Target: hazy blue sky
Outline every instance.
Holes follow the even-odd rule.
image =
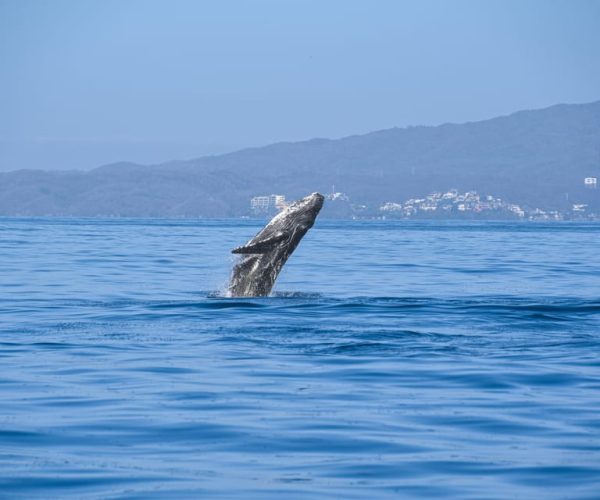
[[[477,120],[522,109],[542,107],[562,102],[586,102],[600,99],[600,1],[374,1],[263,1],[39,0],[0,0],[0,171],[21,168],[89,168],[112,161],[127,160],[147,163],[186,158],[278,141],[341,136],[397,126]]]

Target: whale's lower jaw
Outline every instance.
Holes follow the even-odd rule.
[[[324,197],[317,193],[313,194],[295,202],[272,219],[257,235],[244,245],[235,249],[233,253],[240,255],[240,260],[234,265],[229,287],[229,294],[233,297],[252,297],[269,295],[282,268],[308,230],[311,228],[323,204]]]

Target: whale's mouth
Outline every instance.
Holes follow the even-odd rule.
[[[296,219],[296,223],[304,225],[308,228],[312,227],[313,223],[323,206],[324,202],[324,196],[315,192],[295,202],[288,207],[288,216],[291,218]]]
[[[315,211],[318,213],[323,206],[324,202],[324,196],[317,192],[315,192],[301,200],[304,201],[310,206],[310,209]]]

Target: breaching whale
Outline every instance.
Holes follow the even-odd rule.
[[[230,294],[235,297],[258,296],[265,296],[269,294],[284,264],[307,232],[313,225],[318,214],[323,206],[324,196],[318,193],[314,193],[292,203],[279,213],[253,238],[244,245],[234,249],[231,253],[243,255],[241,259],[234,265],[229,287]]]

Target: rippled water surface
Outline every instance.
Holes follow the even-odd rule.
[[[306,498],[464,497],[481,498],[598,498],[600,487],[600,224],[317,222],[286,265],[272,298],[236,299],[222,297],[233,260],[228,252],[259,230],[259,221],[211,221],[28,219],[0,219],[0,498],[150,498]]]

